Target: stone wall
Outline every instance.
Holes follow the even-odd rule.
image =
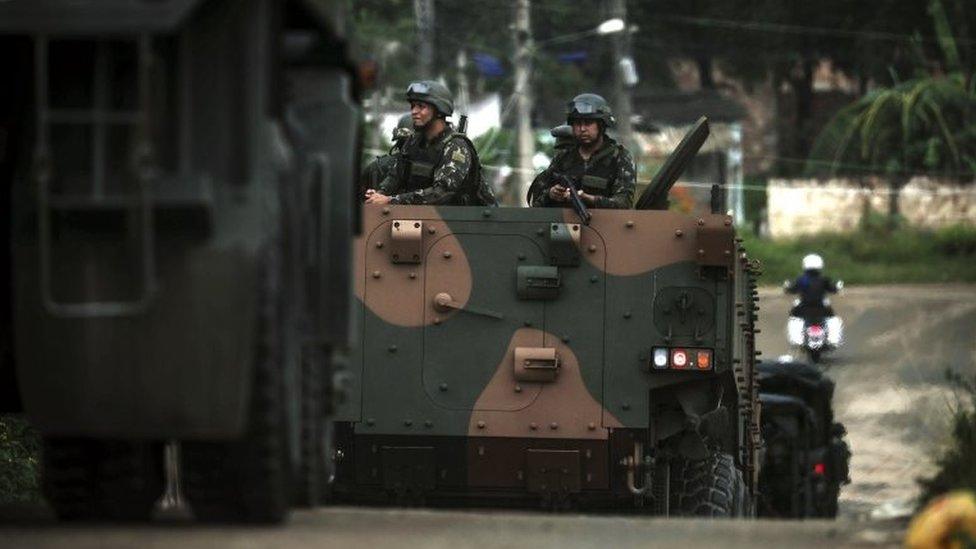
[[[767,187],[767,225],[769,237],[782,238],[821,232],[847,232],[857,229],[865,215],[873,210],[885,216],[888,212],[890,191],[887,182],[881,178],[847,179],[838,178],[829,180],[803,179],[786,180],[778,179],[770,180]],[[945,182],[923,177],[915,177],[900,192],[899,205],[901,214],[910,225],[927,228],[936,228],[959,224],[976,225],[976,184],[963,185],[953,182]]]

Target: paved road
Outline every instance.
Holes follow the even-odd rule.
[[[897,525],[880,523],[867,525],[849,522],[700,521],[525,513],[328,508],[296,513],[290,523],[283,528],[145,527],[141,528],[104,526],[15,529],[0,529],[0,547],[34,548],[69,547],[73,549],[155,548],[206,549],[221,547],[246,549],[261,548],[365,548],[495,549],[519,547],[600,548],[625,549],[629,548],[720,547],[751,549],[759,547],[789,547],[793,549],[823,549],[825,543],[838,548],[897,546],[900,535]]]
[[[841,493],[841,513],[848,517],[887,516],[909,512],[917,493],[916,477],[932,474],[932,454],[946,442],[951,407],[958,401],[943,376],[948,368],[971,376],[976,367],[976,285],[912,285],[859,287],[849,288],[834,300],[835,311],[845,320],[846,344],[826,361],[827,372],[837,383],[834,402],[837,419],[846,425],[853,452],[851,473],[852,481]],[[789,351],[785,336],[785,319],[792,300],[778,291],[766,288],[760,294],[764,328],[758,344],[767,359]]]
[[[828,373],[838,382],[835,400],[838,420],[846,423],[853,451],[852,484],[842,491],[842,519],[835,522],[703,521],[485,511],[457,512],[444,511],[332,508],[298,512],[285,528],[151,527],[57,527],[46,523],[0,522],[0,547],[71,547],[75,549],[126,547],[216,547],[430,547],[434,548],[581,547],[778,547],[803,548],[899,546],[904,521],[878,519],[904,512],[916,492],[914,477],[931,472],[931,454],[944,439],[952,395],[942,380],[945,367],[972,372],[976,355],[976,286],[853,287],[835,301],[836,307],[847,323],[848,343],[828,362]],[[763,318],[760,346],[767,358],[787,352],[784,329],[789,300],[770,288],[760,292]]]

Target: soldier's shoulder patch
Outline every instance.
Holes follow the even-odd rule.
[[[458,162],[463,162],[467,160],[467,156],[463,148],[459,147],[454,150],[451,156],[451,160]]]

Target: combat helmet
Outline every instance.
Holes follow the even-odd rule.
[[[601,121],[604,127],[614,126],[615,120],[608,102],[602,96],[591,93],[584,93],[575,97],[566,105],[567,123],[571,125],[574,120],[596,120]]]
[[[453,115],[454,105],[453,95],[445,85],[439,82],[431,80],[422,80],[413,82],[407,87],[406,95],[407,101],[421,101],[432,105],[445,117]]]
[[[392,138],[393,142],[401,141],[401,140],[409,138],[414,132],[412,117],[410,113],[406,113],[399,118],[397,126],[393,129]]]
[[[566,124],[564,124],[552,128],[549,133],[555,140],[554,148],[558,150],[575,146],[576,142],[573,134],[572,127]]]

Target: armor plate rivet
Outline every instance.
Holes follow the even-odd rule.
[[[366,422],[368,426],[371,426],[375,425],[375,419],[373,418],[368,418]]]
[[[372,277],[375,279],[377,279],[381,277],[381,272],[377,270],[372,272]]]
[[[403,422],[405,426],[412,426],[413,422],[409,419],[405,419]]]
[[[628,228],[632,228],[634,227],[634,223],[632,220],[628,220],[626,223],[626,227]]]
[[[562,339],[563,342],[569,342],[570,340],[570,339],[569,335],[563,335],[561,339]]]
[[[596,246],[592,244],[588,246],[588,250],[590,253],[594,253],[596,250]]]
[[[529,426],[531,430],[536,430],[538,427],[537,423],[533,422],[529,424]]]
[[[537,229],[536,234],[540,236],[544,235],[545,234],[545,230],[541,228],[539,229]]]
[[[683,231],[680,229],[676,229],[675,232],[675,236],[678,237],[682,237],[683,235]]]
[[[526,258],[526,254],[524,253],[519,253],[517,256],[518,260],[525,260]]]
[[[427,231],[429,234],[433,234],[436,232],[436,228],[432,226],[430,227],[428,227]]]
[[[588,429],[591,430],[595,430],[596,428],[596,426],[594,422],[590,422],[588,425]],[[586,452],[589,454],[589,451]],[[587,457],[589,457],[588,455]]]
[[[631,407],[629,403],[623,403],[622,405],[622,409],[625,410],[630,410]]]
[[[481,429],[485,428],[485,422],[480,420],[477,422],[477,426],[480,430]]]
[[[452,257],[452,253],[450,251],[447,251],[443,252],[443,257],[446,259],[448,259]]]
[[[387,215],[390,213],[390,209],[388,207],[384,207],[381,211],[383,215]]]
[[[491,216],[491,211],[486,209],[487,210],[483,210],[482,215],[487,218]]]
[[[554,430],[558,429],[558,423],[554,422],[553,422],[551,423],[550,424],[550,429]]]
[[[447,391],[448,387],[447,383],[443,383],[443,382],[439,384],[439,390],[443,392],[446,391]]]
[[[437,318],[433,319],[433,324],[435,325],[439,325],[441,324],[441,320],[440,318]]]
[[[595,275],[594,275],[590,277],[590,281],[591,283],[595,283],[598,282],[599,278]]]
[[[379,241],[375,243],[377,248],[382,248],[384,244],[383,243],[382,241]]]
[[[514,390],[516,393],[520,393],[522,391],[522,387],[519,385],[515,385]]]
[[[431,428],[433,424],[432,421],[429,420],[425,420],[424,424],[426,428]]]
[[[630,311],[627,311],[623,313],[623,317],[627,319],[631,318],[632,314]]]
[[[395,345],[390,345],[388,349],[389,352],[392,353],[396,353],[397,351],[397,346]]]
[[[705,223],[703,218],[699,218],[697,222],[697,223],[699,226],[703,226]]]
[[[417,274],[413,272],[412,271],[409,275],[410,280],[411,279],[415,279],[417,278]]]

